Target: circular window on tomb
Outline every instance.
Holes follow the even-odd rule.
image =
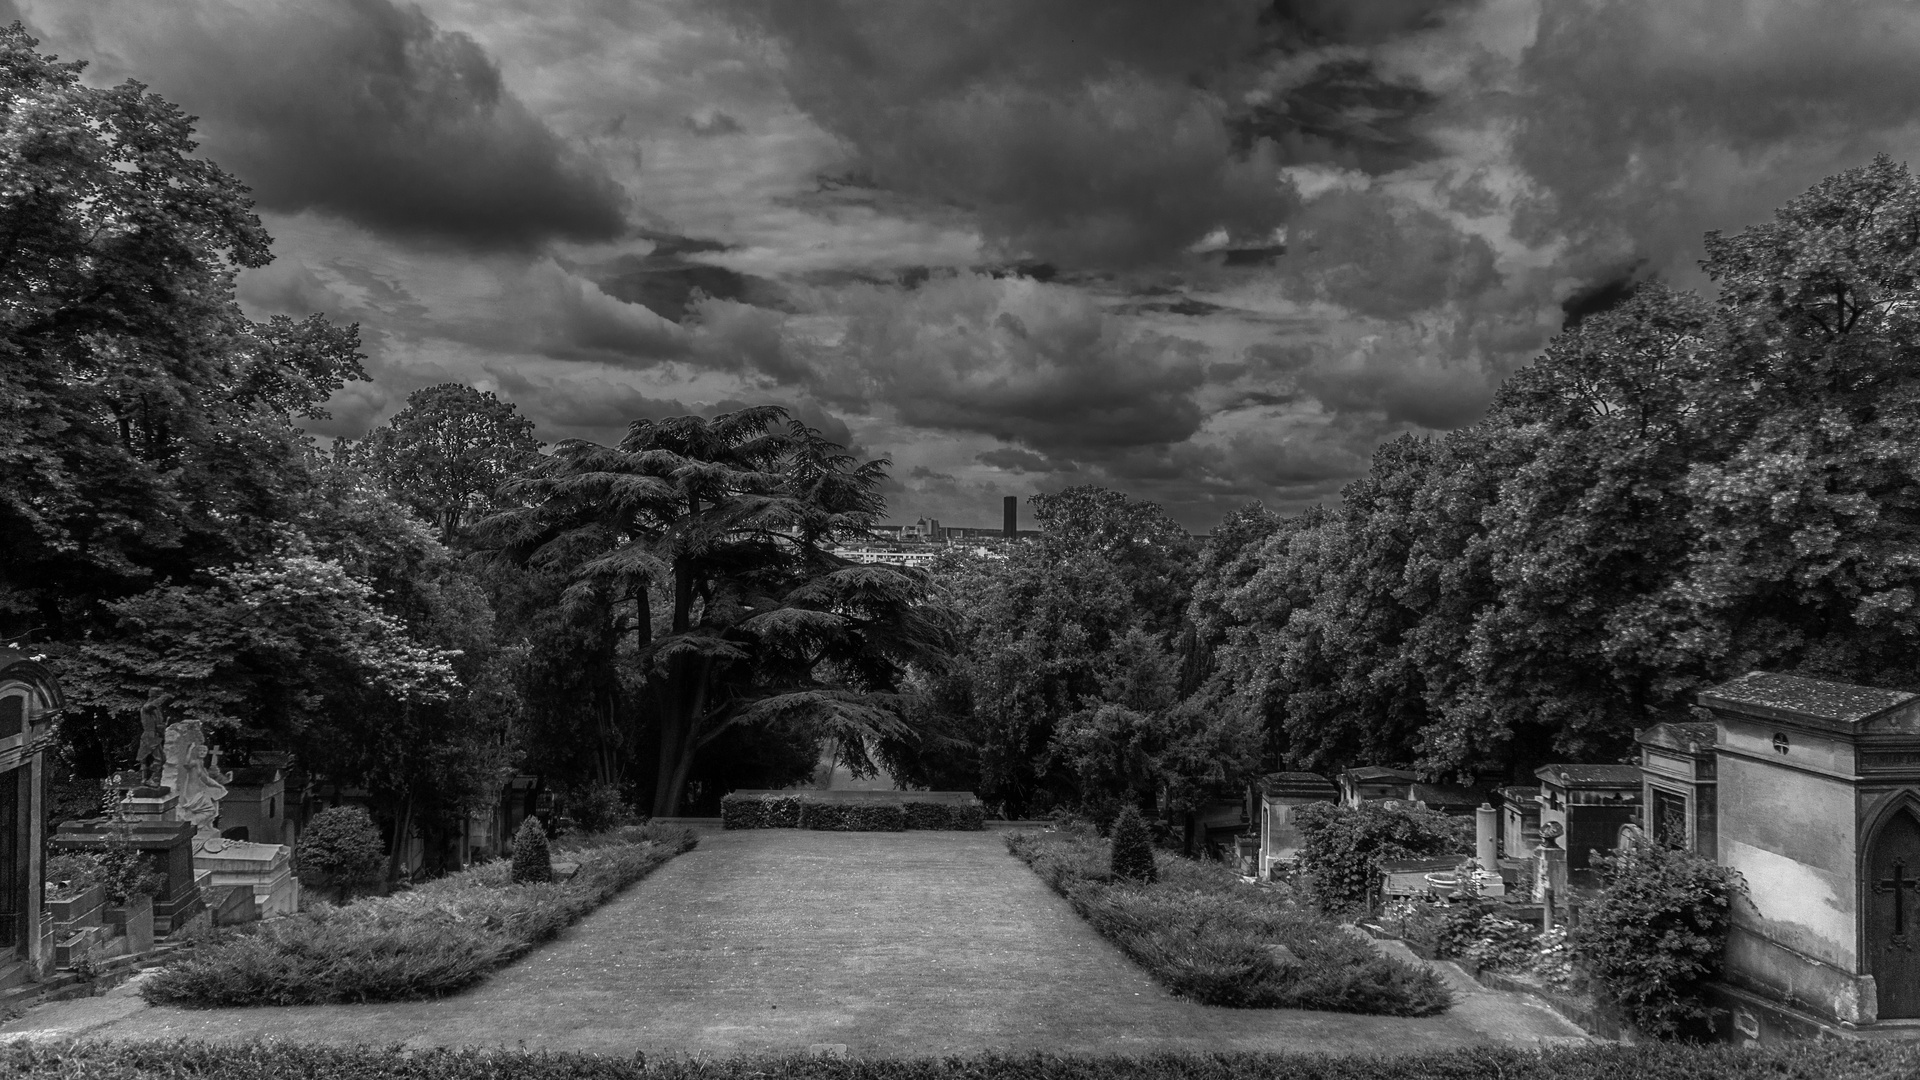
[[[1790,747],[1789,738],[1783,733],[1775,733],[1772,739],[1772,745],[1776,752],[1783,754],[1788,754]]]

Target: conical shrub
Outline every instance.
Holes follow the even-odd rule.
[[[553,880],[550,849],[544,829],[537,817],[528,816],[513,837],[511,876],[512,883],[548,883]]]
[[[1111,870],[1116,877],[1126,880],[1151,883],[1157,879],[1151,838],[1145,823],[1136,807],[1128,805],[1118,815],[1112,829],[1111,858]]]

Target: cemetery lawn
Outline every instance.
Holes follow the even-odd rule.
[[[1245,1008],[1298,1008],[1402,1016],[1425,1016],[1441,1012],[1453,1004],[1453,994],[1434,970],[1385,957],[1359,936],[1294,899],[1283,888],[1249,886],[1224,866],[1157,855],[1158,882],[1140,885],[1115,878],[1109,869],[1110,845],[1085,828],[1010,833],[1006,839],[1009,850],[1024,861],[1100,933],[1173,992],[1206,1004]]]
[[[558,856],[579,866],[569,880],[547,884],[511,884],[509,861],[499,860],[401,892],[242,927],[197,948],[190,958],[167,966],[143,984],[142,993],[150,1002],[198,1007],[223,1007],[399,1001],[440,997],[463,990],[545,942],[697,842],[691,830],[636,827],[577,842]]]
[[[1229,1077],[1287,1080],[1776,1080],[1791,1079],[1904,1080],[1920,1074],[1920,1044],[1909,1042],[1804,1042],[1779,1046],[1739,1048],[1679,1044],[1597,1045],[1535,1052],[1509,1047],[1475,1047],[1441,1055],[1399,1056],[1294,1054],[1165,1054],[1141,1057],[1042,1054],[886,1061],[840,1060],[827,1056],[703,1058],[613,1058],[574,1054],[315,1047],[273,1042],[237,1045],[173,1042],[0,1045],[0,1074],[25,1080],[174,1080],[180,1076],[204,1080],[465,1080],[472,1077],[512,1077],[518,1080],[752,1080],[772,1076],[790,1080],[1178,1080],[1218,1080]]]
[[[720,831],[703,829],[699,844],[528,955],[458,995],[423,1000],[262,1008],[188,1008],[148,1003],[134,981],[96,996],[43,1005],[0,1027],[0,1039],[126,1043],[187,1038],[240,1047],[250,1043],[493,1048],[667,1058],[785,1053],[842,1046],[854,1058],[886,1058],[1042,1051],[1077,1054],[1416,1053],[1435,1059],[1489,1043],[1533,1048],[1586,1041],[1579,1030],[1531,997],[1488,990],[1449,965],[1439,965],[1459,1003],[1441,1015],[1409,1017],[1304,1010],[1217,1008],[1174,996],[1096,932],[990,832],[846,833],[783,829]]]

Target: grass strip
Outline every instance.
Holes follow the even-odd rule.
[[[1221,865],[1157,855],[1159,882],[1144,885],[1116,878],[1109,869],[1109,844],[1087,831],[1014,832],[1007,835],[1009,851],[1024,861],[1102,935],[1173,992],[1204,1004],[1244,1008],[1295,1008],[1400,1016],[1432,1015],[1450,1007],[1453,996],[1436,972],[1390,959],[1333,920],[1299,903],[1284,889],[1249,886]]]
[[[484,1050],[346,1049],[278,1043],[219,1044],[175,1042],[0,1045],[0,1075],[28,1080],[470,1080],[797,1080],[1495,1080],[1909,1080],[1920,1073],[1920,1044],[1821,1041],[1747,1048],[1677,1044],[1595,1045],[1536,1051],[1507,1047],[1488,1047],[1400,1056],[1347,1056],[1256,1054],[1120,1056],[998,1055],[936,1059],[836,1059],[818,1057],[654,1058]]]
[[[163,968],[140,988],[149,1002],[196,1007],[226,1007],[395,1001],[440,997],[465,989],[544,942],[697,842],[693,831],[637,827],[609,836],[556,845],[557,856],[580,864],[571,880],[547,884],[510,884],[508,863],[502,859],[386,897],[374,897],[242,927],[199,946],[191,957]]]

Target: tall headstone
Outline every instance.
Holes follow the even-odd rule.
[[[1751,673],[1698,695],[1716,721],[1717,859],[1745,877],[1747,896],[1736,905],[1726,956],[1726,980],[1738,989],[1821,1020],[1852,1025],[1920,1018],[1920,778],[1920,695],[1776,674]]]

